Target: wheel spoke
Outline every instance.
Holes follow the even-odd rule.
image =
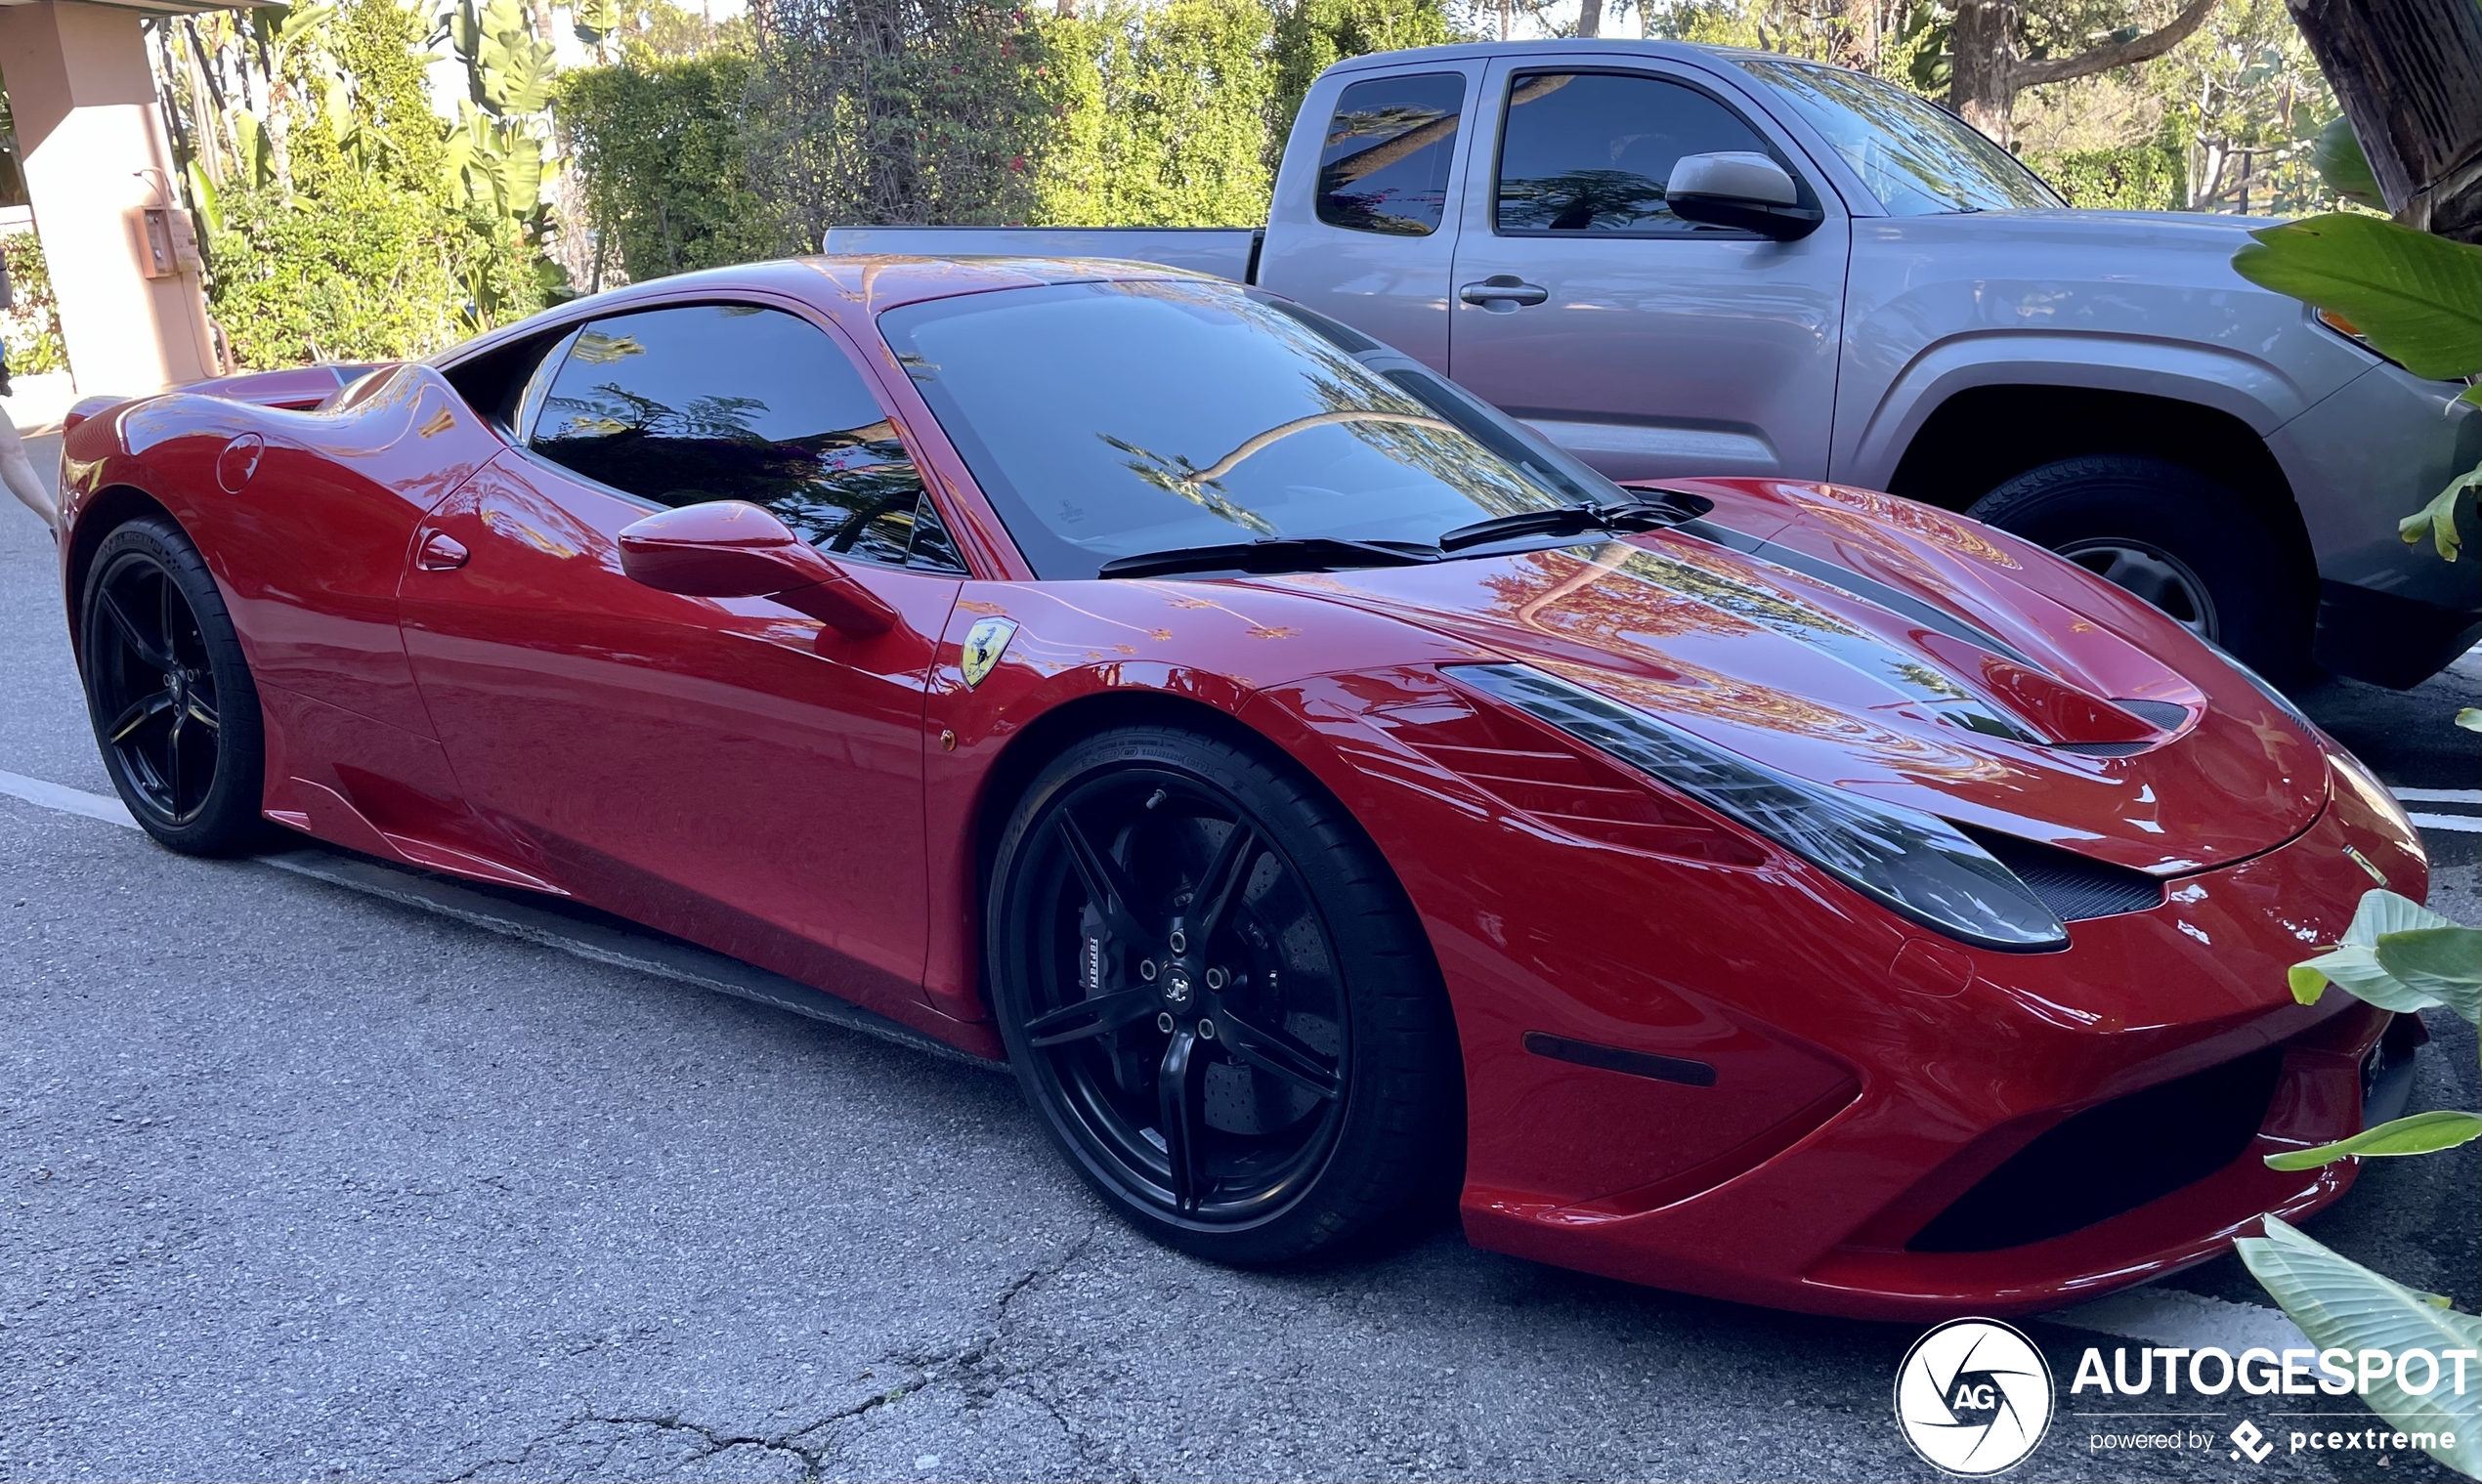
[[[177,666],[179,650],[176,616],[179,595],[168,573],[158,575],[157,619],[162,653]]]
[[[165,786],[167,807],[171,813],[177,816],[183,813],[182,790],[184,769],[183,764],[183,747],[187,717],[176,712],[167,740],[165,750]]]
[[[170,690],[159,690],[132,703],[110,725],[107,732],[108,742],[118,744],[126,741],[142,727],[168,711],[173,704]]]
[[[1040,1049],[1104,1034],[1144,1016],[1159,1004],[1157,994],[1150,987],[1125,990],[1082,1000],[1048,1011],[1025,1023],[1029,1044]]]
[[[1055,811],[1053,826],[1093,906],[1115,932],[1133,940],[1152,937],[1150,926],[1138,913],[1134,892],[1118,864],[1107,854],[1094,848],[1068,809]]]
[[[1322,1064],[1315,1054],[1288,1036],[1256,1027],[1224,1008],[1215,1013],[1216,1029],[1231,1054],[1249,1065],[1275,1076],[1326,1101],[1339,1097],[1342,1089],[1337,1073]]]
[[[1203,1121],[1196,1073],[1201,1064],[1194,1055],[1196,1034],[1185,1027],[1173,1035],[1158,1070],[1160,1131],[1164,1138],[1176,1208],[1183,1214],[1195,1213],[1205,1185],[1197,1137]]]
[[[175,667],[171,655],[141,630],[116,594],[107,588],[100,596],[102,610],[120,634],[123,642],[147,665],[157,670],[171,670]]]
[[[1216,854],[1198,882],[1197,893],[1206,903],[1197,915],[1194,941],[1202,951],[1212,943],[1225,922],[1227,912],[1249,877],[1250,868],[1257,856],[1257,833],[1245,821],[1236,821],[1219,845]]]
[[[220,720],[214,708],[193,692],[189,698],[187,704],[187,715],[189,719],[204,726],[211,732],[220,734]]]

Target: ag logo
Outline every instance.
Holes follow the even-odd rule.
[[[963,646],[962,672],[969,688],[978,686],[998,663],[1018,627],[1016,621],[1004,617],[984,617],[971,624]]]
[[[1901,1366],[1895,1391],[1895,1414],[1909,1443],[1925,1461],[1949,1473],[1978,1476],[2004,1472],[2031,1455],[2046,1433],[2054,1406],[2054,1383],[2045,1358],[2024,1335],[2010,1326],[1984,1319],[1961,1319],[1937,1327],[1915,1343]]]

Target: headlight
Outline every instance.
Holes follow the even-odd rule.
[[[1448,667],[1452,678],[1542,720],[1689,794],[1792,851],[1899,913],[1949,935],[1988,948],[2022,951],[2057,948],[2068,941],[2061,919],[2013,873],[1956,828],[1934,817],[1784,775],[1584,688],[1522,664],[1481,664]]]

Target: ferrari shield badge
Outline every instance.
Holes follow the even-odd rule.
[[[968,687],[977,687],[996,666],[1019,626],[1013,619],[993,616],[981,618],[970,626],[963,646],[962,672]]]

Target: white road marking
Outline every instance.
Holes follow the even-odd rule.
[[[261,857],[262,864],[450,917],[500,935],[519,938],[578,956],[795,1010],[980,1068],[999,1068],[876,1017],[839,1018],[831,1007],[792,998],[791,981],[674,940],[648,938],[527,907],[364,858],[307,848]],[[2123,1338],[2197,1349],[2216,1344],[2235,1356],[2254,1345],[2277,1350],[2310,1343],[2281,1310],[2227,1301],[2160,1287],[2142,1288],[2042,1316],[2049,1323]],[[120,801],[0,770],[0,790],[39,806],[137,827]]]
[[[134,829],[140,827],[117,797],[90,793],[0,769],[0,791],[45,808],[89,817]]]
[[[2390,791],[2402,802],[2458,803],[2482,806],[2482,788],[2466,789],[2450,789],[2408,787],[2391,787]]]
[[[2251,1347],[2264,1347],[2280,1355],[2286,1348],[2317,1348],[2286,1313],[2271,1307],[2231,1301],[2161,1287],[2143,1287],[2038,1317],[2051,1323],[2151,1344],[2198,1350],[2214,1346],[2235,1357]]]
[[[2482,818],[2445,815],[2408,811],[2407,818],[2419,828],[2443,830],[2463,833],[2482,833]]]

